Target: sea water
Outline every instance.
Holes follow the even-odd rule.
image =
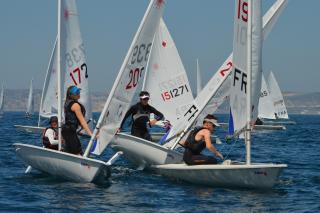
[[[90,183],[75,183],[54,177],[34,170],[29,174],[24,174],[26,167],[16,155],[12,144],[17,142],[40,145],[40,135],[20,132],[13,127],[14,124],[36,125],[37,117],[30,120],[24,119],[24,113],[12,112],[6,112],[0,120],[0,211],[5,212],[145,212],[293,212],[320,212],[320,116],[291,115],[291,120],[295,121],[297,125],[287,125],[287,131],[260,131],[254,133],[252,145],[252,162],[278,162],[288,164],[288,168],[284,170],[274,188],[269,190],[259,190],[232,188],[218,188],[191,184],[186,182],[169,179],[152,173],[138,170],[123,158],[117,161],[112,168],[112,175],[109,181],[98,185]],[[245,154],[243,141],[237,141],[230,144],[223,143],[216,146],[226,158],[233,160],[244,160]],[[215,133],[223,140],[226,133],[226,129],[217,129]],[[108,148],[101,158],[107,160],[114,152]],[[226,121],[227,117],[223,115],[218,115],[220,121]]]

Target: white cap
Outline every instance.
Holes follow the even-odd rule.
[[[140,96],[140,100],[141,99],[149,98],[149,95],[142,95],[144,96]]]
[[[216,119],[211,119],[205,118],[204,121],[209,122],[216,126],[220,126],[217,121]]]

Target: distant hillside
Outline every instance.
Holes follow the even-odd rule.
[[[308,93],[303,93],[285,92],[284,97],[289,114],[320,114],[320,92]],[[5,91],[5,98],[4,111],[26,111],[26,106],[28,94],[28,90],[13,90],[9,89]],[[93,107],[93,111],[97,112],[101,111],[105,102],[107,98],[107,94],[103,92],[92,92],[91,98]],[[41,94],[41,90],[34,90],[35,111],[38,111],[40,102]],[[220,113],[228,113],[228,104],[224,104],[218,111]]]

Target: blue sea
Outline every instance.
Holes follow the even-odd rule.
[[[287,125],[287,131],[262,131],[254,133],[252,148],[252,162],[279,162],[288,164],[288,168],[284,171],[275,187],[269,190],[235,189],[217,188],[190,184],[185,182],[173,180],[148,172],[137,170],[124,159],[122,158],[116,162],[112,169],[112,175],[109,180],[98,185],[90,183],[75,183],[52,177],[34,170],[29,174],[24,174],[26,167],[16,155],[12,144],[16,142],[31,144],[40,144],[40,136],[35,134],[29,134],[17,131],[13,126],[15,124],[36,125],[37,118],[26,120],[23,113],[11,112],[6,112],[0,119],[0,212],[7,212],[155,212],[288,212],[320,212],[320,116],[291,115],[291,120],[295,121],[297,125]],[[232,160],[244,160],[245,152],[243,141],[238,141],[230,144],[215,145],[224,155]],[[113,154],[113,150],[107,150],[101,158],[106,160]],[[223,129],[217,129],[216,134],[222,139],[227,132]],[[226,121],[227,117],[223,115],[218,115],[220,121]]]

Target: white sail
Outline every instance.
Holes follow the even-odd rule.
[[[88,82],[89,77],[88,72],[88,67],[86,61],[86,57],[85,50],[81,35],[78,17],[79,17],[76,6],[75,0],[63,0],[61,6],[62,13],[61,33],[61,46],[65,49],[61,53],[63,63],[61,65],[62,72],[64,76],[64,89],[63,100],[65,99],[67,88],[72,85],[76,85],[77,87],[81,89],[81,95],[79,101],[82,105],[83,104],[86,110],[86,120],[92,119],[92,113]]]
[[[246,5],[249,8],[247,1],[240,0],[236,0],[236,7],[234,21],[233,63],[233,67],[231,77],[230,104],[230,111],[229,134],[243,130],[247,124],[247,119],[248,115],[247,108],[247,96],[251,94],[250,106],[251,110],[250,120],[254,123],[257,117],[258,109],[258,104],[261,88],[261,83],[262,69],[261,65],[262,49],[262,30],[261,7],[261,2],[257,0],[252,2],[252,12],[251,16],[246,8],[242,5]],[[250,17],[252,17],[252,25],[248,27],[248,22]],[[248,35],[251,35],[251,38],[247,39],[247,30],[251,28],[251,34],[249,31]],[[247,55],[250,50],[251,57]],[[248,65],[252,68],[248,71]],[[247,40],[251,41],[248,44]]]
[[[184,113],[183,118],[179,121],[178,125],[174,126],[169,135],[168,138],[179,134],[180,136],[176,139],[169,142],[164,146],[172,148],[173,150],[181,138],[188,130],[203,111],[211,99],[224,84],[227,83],[227,79],[229,78],[230,72],[233,65],[232,60],[232,53],[230,55],[219,69],[213,76],[206,85],[201,91],[200,93],[192,103],[191,107]],[[275,2],[263,18],[263,39],[266,39],[279,16],[285,7],[288,1],[286,0],[279,0]],[[221,99],[220,103],[222,103],[226,96]]]
[[[4,104],[4,86],[2,85],[0,96],[0,114],[4,113],[3,112]]]
[[[284,99],[279,86],[272,71],[271,71],[268,78],[268,85],[272,99],[275,110],[275,114],[276,114],[275,118],[289,119]]]
[[[42,91],[40,107],[39,114],[39,121],[38,125],[40,125],[40,116],[43,117],[48,118],[54,115],[57,115],[57,109],[58,111],[57,102],[58,102],[57,97],[57,52],[56,50],[57,40],[56,40],[52,51],[45,79],[44,84]]]
[[[29,92],[27,105],[27,109],[26,114],[30,116],[31,115],[33,114],[34,103],[33,94],[33,78],[30,83]]]
[[[87,156],[91,149],[93,143],[93,139],[97,133],[99,127],[100,129],[100,136],[98,142],[93,147],[93,153],[98,155],[101,154],[106,147],[111,141],[120,126],[122,120],[131,103],[136,90],[142,82],[142,78],[146,68],[150,53],[155,33],[158,28],[164,4],[164,0],[152,0],[149,5],[131,45],[128,51],[111,91],[110,92],[102,112],[95,130],[94,135],[91,139],[84,155]]]
[[[164,21],[161,17],[159,27],[156,32],[148,64],[148,68],[146,73],[144,86],[144,90],[148,91],[151,95],[150,104],[161,110],[167,120],[169,120],[173,126],[176,124],[179,118],[193,100],[193,96],[186,72],[183,65],[177,49]]]
[[[271,119],[275,119],[275,110],[271,96],[266,82],[265,79],[264,75],[262,75],[261,93],[260,95],[258,111],[258,117],[261,118]]]
[[[196,84],[197,91],[197,95],[199,94],[202,89],[202,82],[200,70],[198,58],[196,61],[196,65],[197,81],[197,86]]]

